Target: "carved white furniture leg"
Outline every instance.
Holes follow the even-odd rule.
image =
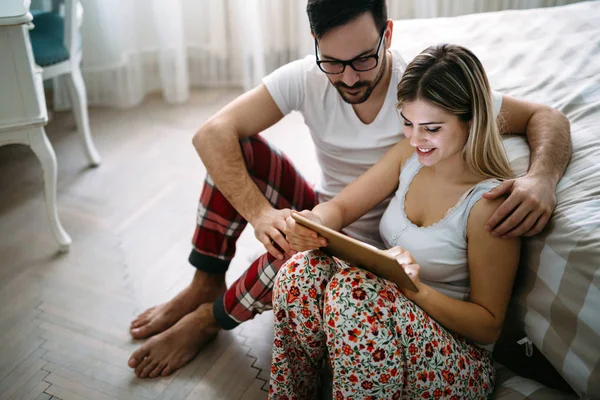
[[[86,91],[85,85],[78,65],[74,65],[70,74],[64,75],[68,85],[71,102],[77,126],[78,133],[83,142],[87,157],[92,167],[100,166],[101,158],[95,147],[90,131],[87,102]]]

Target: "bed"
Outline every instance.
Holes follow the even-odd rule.
[[[395,21],[392,46],[398,48],[408,61],[429,45],[444,42],[464,45],[474,51],[486,68],[492,87],[505,94],[551,106],[563,112],[571,121],[573,157],[557,189],[558,204],[548,227],[539,236],[526,240],[511,310],[511,323],[522,330],[535,347],[575,392],[571,397],[600,398],[600,102],[600,1],[592,1],[552,8],[498,12],[440,19]],[[499,366],[496,399],[531,399],[568,398],[569,395],[548,388],[540,383],[518,376]],[[522,137],[506,137],[504,144],[514,169],[521,174],[527,170],[529,157],[527,144]],[[525,351],[527,343],[520,347]]]

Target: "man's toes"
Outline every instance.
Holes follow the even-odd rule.
[[[149,348],[146,344],[137,350],[133,353],[128,361],[128,363],[129,367],[133,368],[137,368],[149,354]]]
[[[139,377],[141,378],[143,373],[147,366],[153,362],[153,359],[149,358],[151,357],[146,357],[135,369],[135,374]]]
[[[138,328],[134,328],[130,330],[130,332],[131,336],[135,339],[143,339],[147,337],[152,333],[149,324],[147,324]]]
[[[162,377],[164,377],[168,376],[173,373],[174,369],[171,365],[168,364],[162,371],[161,374]]]
[[[138,328],[147,324],[150,320],[147,316],[141,316],[139,317],[131,323],[130,327],[130,331],[131,330]]]
[[[144,378],[148,377],[153,370],[158,366],[159,362],[156,360],[152,360],[146,365],[139,376],[140,378]]]
[[[165,365],[166,364],[161,362],[150,372],[149,377],[151,378],[155,378],[159,376],[164,369]]]
[[[131,322],[130,327],[133,328],[140,326],[146,323],[150,320],[150,313],[157,307],[153,307],[151,308],[146,310],[142,313],[140,314]]]

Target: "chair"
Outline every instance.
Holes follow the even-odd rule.
[[[43,68],[42,76],[43,80],[60,77],[67,85],[72,105],[78,132],[82,140],[90,166],[94,167],[99,165],[101,160],[91,136],[87,108],[86,88],[81,74],[80,65],[82,57],[79,29],[82,19],[82,8],[78,0],[64,0],[64,17],[59,14],[59,1],[53,0],[53,11],[40,11],[32,10],[34,29],[30,31],[30,38],[36,64]]]

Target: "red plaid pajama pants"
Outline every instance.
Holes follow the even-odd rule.
[[[197,225],[192,242],[194,247],[189,258],[190,263],[198,269],[210,273],[225,273],[235,253],[237,241],[247,223],[223,195],[214,185],[208,175],[201,194],[198,210]],[[288,208],[300,210],[313,208],[318,202],[317,195],[310,184],[305,181],[289,160],[278,150],[270,146],[263,138],[256,136],[239,142],[249,174],[270,203],[277,209]],[[220,297],[214,301],[214,316],[223,329],[232,329],[240,323],[253,318],[256,314],[272,308],[272,293],[273,283],[279,269],[288,259],[278,260],[269,253],[265,253],[255,260],[238,280]]]

